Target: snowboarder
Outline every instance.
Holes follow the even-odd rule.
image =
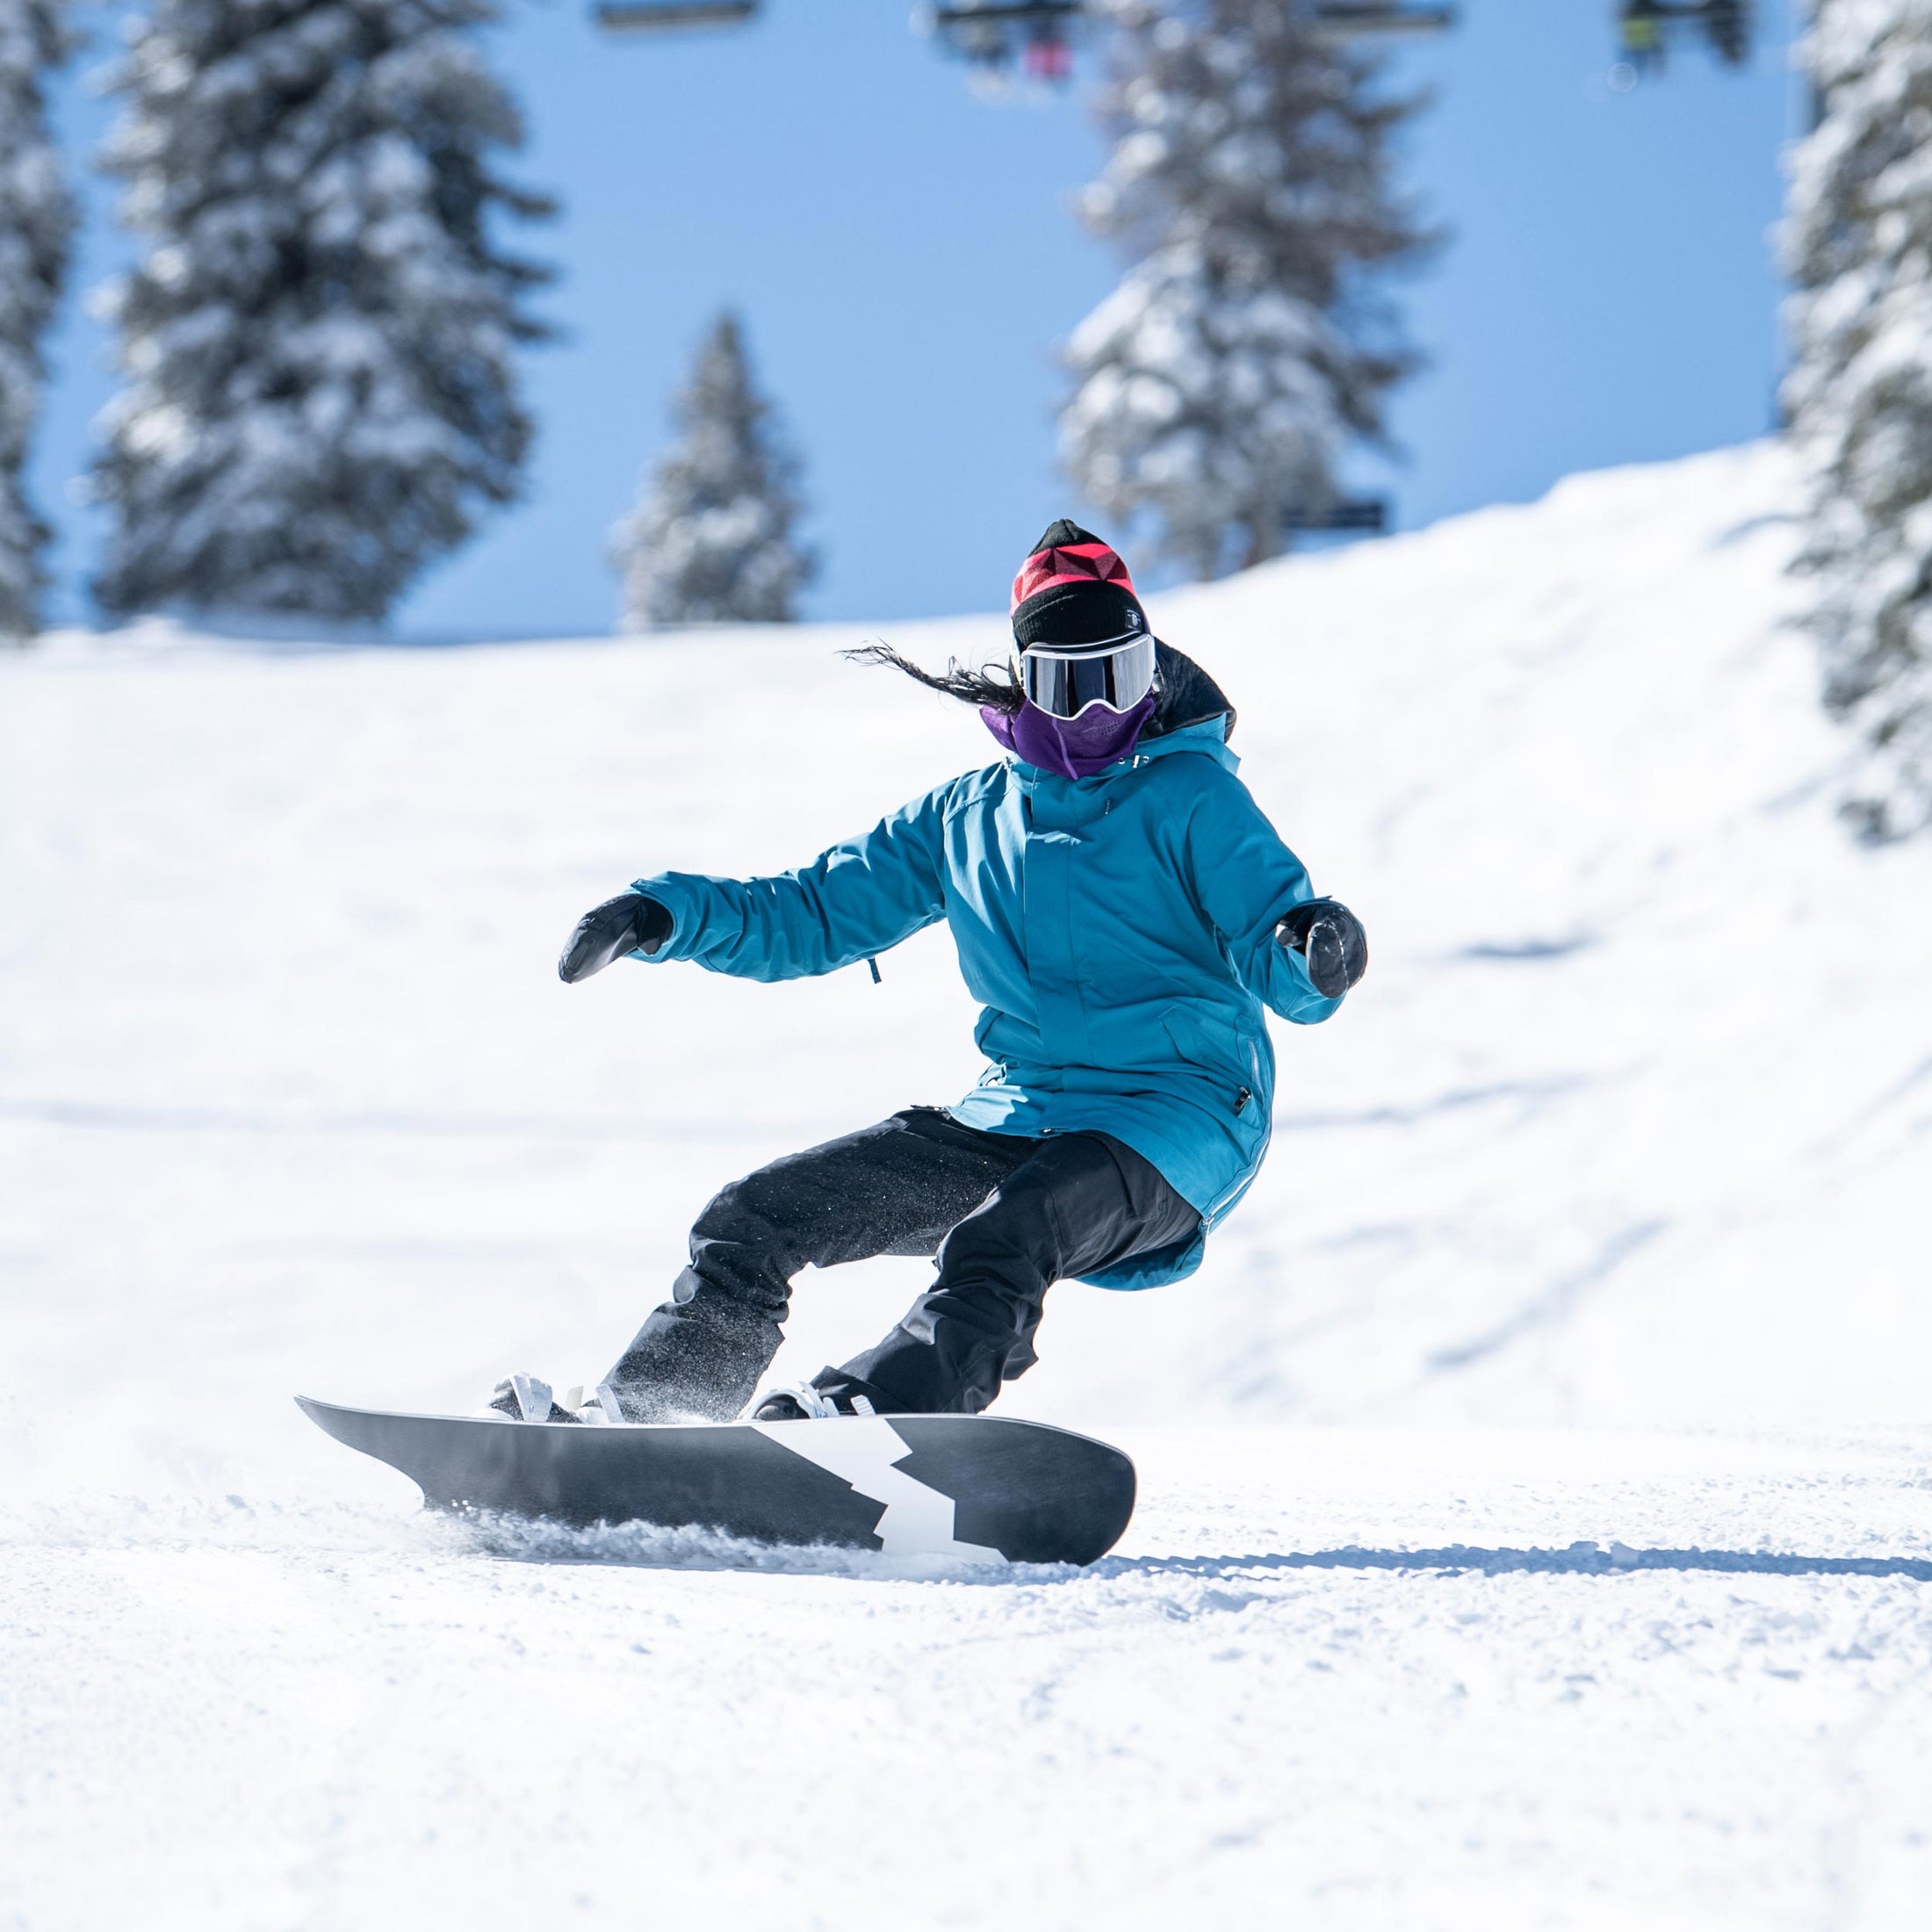
[[[1062,1278],[1129,1290],[1178,1281],[1200,1266],[1206,1235],[1251,1185],[1268,1144],[1274,1065],[1263,1007],[1302,1024],[1331,1015],[1367,964],[1364,928],[1343,905],[1321,898],[1234,773],[1232,705],[1197,664],[1153,637],[1122,559],[1086,530],[1063,520],[1048,529],[1014,580],[1011,610],[1017,659],[1002,667],[927,673],[882,644],[858,653],[975,704],[1007,757],[948,782],[796,873],[746,881],[662,872],[590,911],[571,934],[558,970],[575,984],[624,955],[768,980],[827,972],[871,958],[942,918],[949,924],[968,985],[984,1005],[975,1038],[990,1062],[977,1087],[952,1107],[919,1107],[733,1181],[703,1210],[690,1235],[690,1263],[600,1386],[591,1420],[728,1420],[745,1413],[780,1341],[795,1272],[883,1254],[936,1258],[934,1281],[879,1344],[802,1386],[769,1392],[749,1412],[762,1422],[845,1414],[977,1413],[1030,1366],[1047,1289]],[[531,1419],[580,1420],[539,1383],[517,1376],[492,1406]]]

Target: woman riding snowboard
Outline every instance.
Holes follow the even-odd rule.
[[[1235,775],[1232,706],[1199,666],[1152,637],[1122,559],[1088,531],[1063,520],[1050,526],[1017,575],[1011,602],[1016,668],[929,674],[879,645],[864,653],[975,704],[1007,757],[948,782],[797,872],[746,882],[668,872],[642,880],[580,921],[559,964],[571,984],[625,955],[767,980],[825,973],[871,958],[941,919],[949,924],[968,987],[984,1006],[975,1035],[990,1063],[977,1088],[952,1107],[912,1107],[874,1126],[778,1161],[724,1188],[696,1222],[686,1270],[600,1386],[592,1421],[729,1420],[746,1413],[776,1350],[796,1272],[883,1254],[937,1258],[933,1283],[876,1346],[749,1409],[761,1422],[855,1413],[977,1412],[1030,1366],[1047,1289],[1061,1278],[1128,1289],[1174,1282],[1200,1266],[1206,1235],[1251,1185],[1268,1144],[1274,1065],[1263,1007],[1300,1024],[1326,1020],[1366,967],[1366,935],[1346,907],[1314,896],[1308,877]],[[512,1416],[576,1421],[542,1384],[515,1377],[493,1405]]]

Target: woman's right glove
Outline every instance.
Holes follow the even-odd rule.
[[[668,911],[656,900],[633,890],[605,901],[583,916],[573,932],[559,961],[559,977],[572,984],[596,973],[620,957],[639,949],[648,956],[655,954],[672,935],[674,922]]]
[[[1339,999],[1363,977],[1369,960],[1366,931],[1356,916],[1337,900],[1317,898],[1296,906],[1278,924],[1276,940],[1287,949],[1304,954],[1310,980],[1323,998]]]

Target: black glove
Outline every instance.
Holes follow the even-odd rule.
[[[629,891],[598,905],[579,920],[559,961],[559,977],[567,984],[578,983],[635,949],[653,955],[672,934],[674,922],[668,911],[658,902],[637,891]]]
[[[1323,998],[1339,998],[1358,984],[1366,971],[1368,953],[1366,932],[1355,915],[1337,901],[1319,898],[1298,905],[1280,922],[1275,937],[1288,950],[1304,953],[1311,981]]]

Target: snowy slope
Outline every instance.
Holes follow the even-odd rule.
[[[151,626],[0,661],[0,1336],[4,1352],[0,1785],[28,1850],[0,1860],[0,1924],[99,1927],[138,1889],[143,1924],[350,1926],[544,1912],[569,1922],[1029,1925],[1305,1922],[1331,1926],[1908,1926],[1930,1880],[1932,1556],[1924,1210],[1932,1136],[1932,850],[1857,851],[1829,816],[1835,741],[1786,610],[1787,479],[1769,449],[1574,479],[1546,499],[1163,600],[1156,621],[1235,696],[1245,776],[1316,876],[1369,924],[1372,976],[1329,1027],[1277,1030],[1284,1071],[1272,1163],[1190,1285],[1138,1298],[1056,1289],[1036,1369],[1005,1406],[1099,1428],[1136,1451],[1146,1502],[1118,1557],[1089,1575],[1004,1582],[667,1568],[718,1557],[676,1540],[474,1538],[412,1517],[408,1487],[311,1431],[289,1393],[465,1408],[511,1366],[569,1381],[601,1371],[671,1277],[705,1193],[749,1164],[974,1079],[968,1006],[942,931],[830,980],[772,988],[626,968],[565,990],[551,960],[578,912],[645,869],[782,868],[990,751],[971,715],[834,656],[857,628],[415,652],[243,645]],[[895,1260],[804,1280],[782,1372],[846,1354],[897,1314],[923,1271]],[[891,641],[932,660],[999,647],[996,619],[895,628]]]

